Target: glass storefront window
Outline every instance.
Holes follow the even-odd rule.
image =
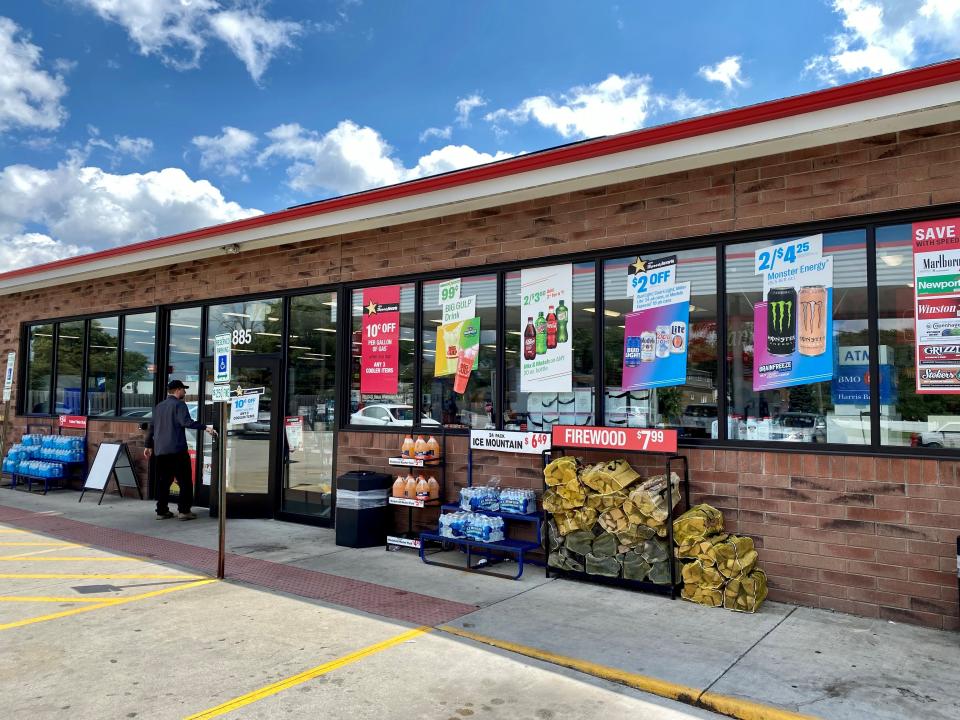
[[[625,390],[622,386],[624,346],[625,316],[633,311],[633,297],[628,291],[628,269],[637,259],[637,255],[604,262],[604,312],[605,424],[616,427],[667,427],[677,429],[681,437],[709,438],[716,418],[719,378],[717,344],[716,248],[709,248],[642,256],[647,261],[675,256],[677,260],[675,282],[690,282],[691,292],[689,319],[686,328],[687,367],[685,384],[671,387]]]
[[[154,398],[154,389],[156,373],[155,355],[156,313],[127,315],[124,319],[124,333],[121,386],[121,401],[120,416],[125,417],[151,417]]]
[[[840,359],[868,347],[867,296],[867,274],[864,230],[823,234],[822,257],[833,257],[833,335],[832,380],[758,391],[753,390],[755,352],[758,345],[769,354],[773,335],[754,337],[754,305],[762,300],[763,276],[754,272],[755,251],[788,242],[793,239],[731,245],[726,248],[726,291],[728,346],[728,404],[727,435],[730,440],[759,440],[866,445],[870,443],[869,397],[851,391],[848,381],[849,367],[842,364]],[[791,348],[802,347],[797,328],[802,321],[804,299],[798,295],[784,301],[786,323],[792,325]],[[791,322],[790,315],[796,301],[798,312]]]
[[[116,415],[116,398],[118,363],[119,317],[91,319],[89,326],[87,385],[87,416]],[[69,326],[64,323],[61,327],[60,337],[61,343],[65,340],[64,329]],[[76,342],[82,348],[82,333],[80,338],[70,342]],[[58,379],[58,393],[62,384]]]
[[[28,330],[27,353],[26,389],[23,410],[29,414],[47,414],[51,412],[51,390],[53,379],[53,347],[54,325],[50,324],[31,325]]]
[[[505,354],[505,383],[506,405],[503,412],[503,427],[507,430],[521,430],[535,432],[549,432],[554,424],[592,425],[595,420],[594,375],[595,303],[595,262],[573,264],[573,300],[569,318],[572,333],[573,373],[571,393],[520,393],[520,355],[522,343],[520,271],[507,273],[505,280],[505,328],[502,336]]]
[[[414,375],[415,329],[415,284],[409,283],[400,286],[399,325],[399,366],[398,389],[397,394],[361,393],[361,374],[363,307],[364,292],[361,288],[352,292],[352,318],[349,425],[399,427],[425,424],[425,420],[414,422],[415,379]]]
[[[335,379],[337,348],[336,328],[338,315],[337,295],[331,292],[295,297],[290,300],[290,335],[288,341],[287,398],[284,422],[284,477],[282,504],[283,511],[329,518],[331,511],[331,497],[334,467],[336,386]]]
[[[57,414],[79,415],[81,411],[82,391],[82,369],[84,342],[84,321],[64,322],[58,325],[58,342],[56,376],[55,403],[52,413]]]
[[[917,394],[916,389],[916,348],[914,268],[911,224],[879,227],[876,231],[880,390],[880,444],[890,446],[908,446],[932,448],[960,448],[960,394]]]
[[[200,334],[202,311],[200,307],[171,310],[169,318],[168,365],[164,386],[171,380],[180,379],[188,388],[184,399],[193,419],[199,419],[199,395],[201,364],[201,338]],[[193,430],[186,430],[188,448],[195,451],[197,444],[197,433]]]
[[[208,310],[208,323],[206,355],[211,356],[214,351],[214,337],[219,334],[230,333],[232,337],[232,352],[242,354],[267,353],[279,353],[281,348],[282,334],[282,299],[241,302],[211,306]]]
[[[443,312],[440,296],[442,281],[425,282],[422,287],[422,316],[421,320],[423,365],[421,383],[422,407],[425,416],[447,427],[487,429],[495,427],[494,400],[496,394],[494,378],[497,359],[497,284],[495,275],[461,278],[459,298],[475,297],[475,317],[479,318],[480,337],[477,368],[471,372],[464,394],[455,392],[455,383],[458,351],[460,343],[461,322],[442,324]]]

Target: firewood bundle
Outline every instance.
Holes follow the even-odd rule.
[[[670,549],[665,541],[670,505],[667,496],[668,480],[665,474],[643,479],[624,459],[584,466],[579,460],[565,456],[550,463],[544,471],[547,488],[542,503],[550,518],[545,528],[549,567],[608,577],[617,577],[670,584]],[[674,507],[679,501],[679,475],[672,473],[670,479],[670,498]],[[677,564],[674,569],[679,579],[681,568]]]
[[[686,599],[710,607],[722,607],[743,612],[755,612],[767,596],[766,574],[756,568],[758,557],[752,538],[723,533],[723,517],[721,512],[708,505],[698,505],[674,521],[673,529],[677,557],[685,560],[682,570],[684,585],[680,594]]]

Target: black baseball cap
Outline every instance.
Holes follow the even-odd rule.
[[[187,386],[179,379],[175,379],[170,381],[167,385],[167,391],[173,391],[181,389],[187,390]]]

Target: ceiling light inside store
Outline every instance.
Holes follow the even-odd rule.
[[[61,333],[60,337],[59,335],[60,339],[79,339],[79,337],[77,336],[72,336],[62,335]]]
[[[583,310],[584,312],[595,313],[596,311],[594,307],[585,307],[587,308],[583,308]]]
[[[308,346],[301,346],[289,345],[290,349],[294,349],[311,350],[312,348]]]
[[[191,329],[199,329],[199,325],[195,325],[178,323],[171,322],[170,325],[172,327],[177,327]]]
[[[882,262],[889,267],[898,267],[903,263],[904,259],[903,255],[895,254],[882,254],[880,257]]]
[[[335,333],[337,329],[331,328],[313,328],[314,331],[333,333]]]
[[[611,310],[604,310],[604,315],[608,317],[620,317],[621,313]]]
[[[507,335],[508,334],[512,335],[516,335],[518,336],[522,334],[520,331],[508,331]]]
[[[249,319],[251,316],[247,314],[241,313],[225,312],[221,314],[225,317],[240,317]]]
[[[437,324],[443,324],[442,320],[438,319],[431,319],[430,321]]]
[[[153,346],[154,344],[153,342],[141,341],[134,341],[134,344]]]
[[[147,333],[152,332],[154,331],[148,330],[140,329],[129,327],[128,327],[124,329],[127,332],[132,332]]]
[[[263,332],[254,333],[255,335],[262,336],[280,337],[283,336],[279,333]],[[289,336],[292,337],[298,337],[296,336]]]
[[[514,354],[518,354],[518,351],[507,349],[504,351],[507,353]]]

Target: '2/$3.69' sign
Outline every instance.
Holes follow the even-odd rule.
[[[572,319],[571,315],[573,276],[573,265],[566,264],[521,270],[520,293],[522,350],[520,356],[520,392],[572,392]]]

